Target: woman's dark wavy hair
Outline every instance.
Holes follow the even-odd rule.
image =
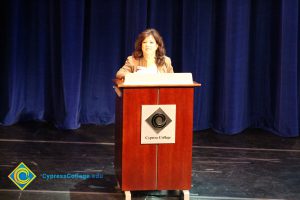
[[[156,62],[157,66],[161,66],[165,64],[165,53],[166,53],[163,40],[157,30],[153,29],[147,29],[145,30],[139,34],[135,42],[135,49],[132,55],[136,59],[142,58],[143,56],[142,47],[142,43],[145,38],[151,35],[153,36],[156,41],[156,42],[158,45],[158,47],[156,51]]]

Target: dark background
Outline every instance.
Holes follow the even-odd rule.
[[[299,96],[300,92],[299,75],[299,16],[300,5],[298,0],[137,0],[112,0],[108,1],[92,0],[6,0],[0,2],[0,113],[0,123],[8,126],[19,121],[32,120],[45,120],[62,129],[76,129],[82,124],[92,123],[101,125],[114,123],[114,94],[112,81],[118,68],[122,66],[127,56],[132,53],[135,39],[140,32],[149,27],[156,28],[163,37],[167,51],[167,55],[171,57],[175,72],[192,72],[194,80],[202,84],[202,88],[197,88],[195,94],[194,119],[194,130],[200,130],[210,128],[225,134],[235,134],[249,127],[266,129],[285,137],[299,136]]]

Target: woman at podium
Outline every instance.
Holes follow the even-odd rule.
[[[146,74],[167,73],[174,73],[173,68],[171,64],[171,59],[164,54],[166,53],[163,40],[157,30],[153,29],[147,29],[140,33],[137,38],[135,42],[135,49],[131,56],[127,57],[125,64],[120,68],[116,74],[116,78],[120,79],[124,78],[126,74],[131,73],[142,73]]]

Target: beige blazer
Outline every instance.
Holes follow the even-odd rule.
[[[129,73],[133,73],[137,71],[137,66],[141,66],[142,63],[141,59],[136,59],[132,56],[129,56],[126,61],[124,65],[120,68],[116,74],[117,79],[118,78],[122,78],[126,76],[125,75]],[[173,68],[171,64],[171,60],[169,57],[165,56],[165,64],[157,67],[159,72],[162,73],[174,73]]]

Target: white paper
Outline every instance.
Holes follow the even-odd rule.
[[[159,73],[155,74],[143,73],[130,73],[125,76],[124,86],[125,85],[180,85],[193,84],[193,82],[192,73]]]

